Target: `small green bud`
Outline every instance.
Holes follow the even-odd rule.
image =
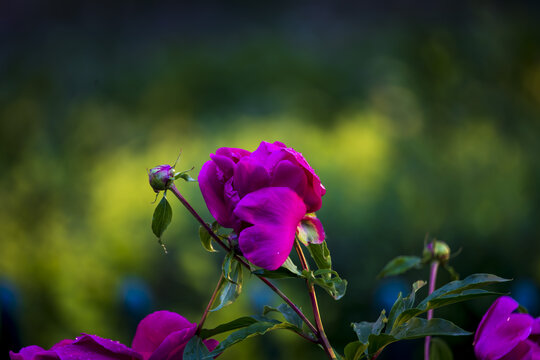
[[[423,253],[424,259],[436,260],[443,264],[445,264],[449,260],[451,251],[449,247],[444,241],[434,240],[425,246]]]
[[[148,174],[149,176],[149,182],[151,186],[156,193],[163,190],[166,190],[170,184],[174,179],[175,175],[175,171],[173,167],[169,165],[160,165],[149,170]]]

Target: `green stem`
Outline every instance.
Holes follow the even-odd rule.
[[[218,244],[227,252],[231,251],[230,247],[221,240],[214,232],[211,228],[200,216],[180,193],[174,184],[175,183],[170,183],[169,189],[195,218]],[[317,329],[294,303],[279,289],[267,279],[260,275],[256,275],[257,277],[279,296],[293,309],[315,335],[319,336]],[[251,266],[242,258],[235,254],[235,259],[252,272]]]
[[[318,332],[319,336],[320,342],[324,349],[330,359],[337,359],[333,349],[325,333],[321,318],[318,304],[314,287],[312,283],[306,280],[306,284],[311,302],[313,313],[317,327]],[[299,242],[295,238],[294,244],[296,252],[297,252],[303,269],[309,271],[309,266],[307,262]]]
[[[202,316],[197,328],[196,332],[197,336],[200,332],[212,306],[224,280],[224,277],[222,273],[221,274],[215,289]]]

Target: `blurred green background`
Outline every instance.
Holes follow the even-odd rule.
[[[146,168],[174,161],[180,149],[184,150],[178,171],[196,166],[195,175],[216,147],[229,146],[254,150],[260,141],[281,141],[303,153],[328,189],[319,214],[326,231],[336,270],[349,281],[348,295],[336,303],[321,291],[319,295],[327,333],[337,350],[356,337],[349,326],[352,321],[375,320],[382,307],[388,310],[399,291],[408,291],[411,281],[428,278],[425,269],[395,279],[377,280],[376,275],[389,259],[400,254],[420,254],[426,233],[445,241],[455,250],[464,249],[451,263],[463,276],[475,272],[489,272],[516,279],[507,289],[536,315],[540,315],[540,139],[540,9],[537,2],[390,2],[372,4],[322,1],[257,3],[205,1],[196,5],[169,1],[49,2],[9,0],[0,4],[0,164],[3,172],[0,178],[0,294],[2,318],[2,357],[9,350],[36,343],[46,348],[63,338],[73,338],[81,332],[94,333],[130,344],[137,322],[148,312],[160,309],[176,311],[197,322],[217,280],[223,253],[207,254],[199,244],[196,221],[173,199],[173,222],[163,238],[170,252],[165,256],[150,230],[154,195],[147,182]],[[231,348],[221,359],[267,359],[324,358],[323,352],[291,334],[278,331]],[[263,304],[280,304],[255,278],[237,303],[209,317],[208,326],[261,311]],[[472,332],[492,298],[439,312]],[[422,341],[391,345],[382,358],[421,359]],[[196,184],[179,183],[180,189],[197,210],[211,221]],[[448,339],[458,359],[472,358],[472,338]],[[300,284],[287,279],[279,283],[309,312],[309,302]],[[449,281],[443,272],[439,282]]]

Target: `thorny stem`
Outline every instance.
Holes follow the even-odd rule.
[[[439,261],[435,260],[431,262],[430,272],[428,296],[432,294],[435,289],[437,273],[438,268],[439,264]],[[430,348],[431,336],[425,336],[424,353],[424,360],[430,360]],[[427,321],[431,320],[433,316],[433,309],[429,309],[427,313]]]
[[[169,188],[178,199],[195,218],[206,230],[210,235],[225,251],[229,252],[231,251],[230,247],[221,240],[204,220],[200,216],[180,193],[173,182],[169,187]],[[286,295],[267,279],[260,275],[255,275],[287,303],[298,315],[315,335],[319,337],[319,333],[315,327],[303,313]],[[248,269],[251,273],[252,270],[250,265],[242,258],[236,254],[234,254],[235,259]]]
[[[196,334],[199,335],[204,323],[211,308],[219,291],[224,280],[224,278],[223,274],[221,274],[215,289],[202,316],[200,321],[196,330]]]
[[[332,347],[329,342],[324,330],[320,314],[317,300],[315,290],[313,284],[306,279],[306,284],[310,298],[314,316],[318,331],[319,338],[322,346],[330,359],[337,359]],[[298,254],[303,270],[309,271],[309,266],[307,262],[299,242],[295,239],[294,243],[295,249]]]

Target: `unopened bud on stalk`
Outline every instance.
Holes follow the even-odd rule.
[[[175,171],[173,167],[169,165],[160,165],[149,170],[148,174],[149,176],[149,182],[151,186],[156,193],[163,190],[166,190],[170,184],[174,179],[175,175]]]
[[[443,264],[444,264],[449,260],[451,251],[449,247],[444,241],[434,240],[428,243],[424,249],[424,259],[429,259],[436,260]]]

